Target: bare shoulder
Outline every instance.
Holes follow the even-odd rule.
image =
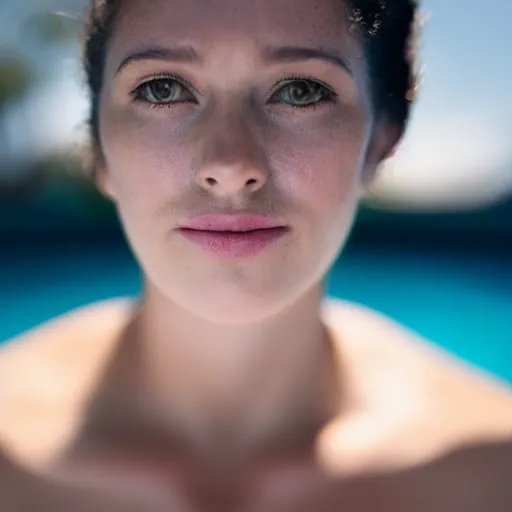
[[[123,298],[97,302],[78,308],[48,321],[14,338],[3,343],[0,349],[0,375],[4,377],[17,375],[16,380],[21,380],[20,375],[30,380],[31,376],[37,375],[43,367],[55,370],[60,366],[69,365],[73,366],[82,364],[84,358],[90,361],[105,351],[110,349],[113,341],[113,335],[119,331],[127,320],[134,306],[132,300]]]
[[[58,449],[57,443],[66,441],[76,427],[80,416],[80,409],[96,384],[103,368],[116,348],[116,343],[134,308],[133,300],[121,298],[98,302],[70,311],[5,342],[0,348],[0,435],[0,443],[21,458],[43,459]]]
[[[495,414],[507,413],[512,426],[512,387],[500,379],[466,362],[383,314],[358,304],[338,301],[328,301],[325,306],[325,317],[328,324],[336,334],[337,338],[352,360],[362,364],[370,364],[375,363],[382,368],[388,365],[390,369],[399,370],[402,375],[416,379],[428,384],[430,390],[446,400],[456,400],[460,406],[469,405],[473,410],[478,400],[486,400],[478,405],[478,415],[494,410]]]
[[[402,467],[432,459],[463,445],[485,442],[512,442],[512,390],[505,382],[463,361],[386,316],[360,305],[346,302],[328,301],[325,305],[325,321],[334,334],[355,409],[355,413],[330,423],[321,439],[321,447],[329,465],[338,466],[341,459],[354,469],[369,467]]]

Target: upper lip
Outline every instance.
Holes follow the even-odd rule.
[[[247,232],[255,230],[276,228],[281,227],[286,227],[286,224],[280,220],[266,216],[244,212],[236,213],[211,213],[194,216],[178,226],[181,229],[187,229],[203,231]]]

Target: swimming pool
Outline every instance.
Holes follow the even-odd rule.
[[[512,265],[503,259],[438,252],[424,252],[400,249],[364,249],[352,247],[346,250],[330,275],[327,289],[330,295],[362,303],[379,310],[464,359],[512,383]],[[140,288],[140,276],[137,266],[125,245],[114,243],[107,246],[73,245],[54,247],[14,247],[0,254],[0,340],[4,340],[59,314],[92,301],[117,296],[136,295]]]

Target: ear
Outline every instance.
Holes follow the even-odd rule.
[[[383,161],[393,156],[404,132],[404,127],[395,123],[386,122],[379,125],[375,130],[367,150],[366,156],[361,178],[363,188],[367,188],[376,178],[379,167]]]
[[[108,199],[115,201],[115,195],[113,189],[110,175],[106,164],[102,156],[98,156],[95,160],[94,171],[94,179],[95,183],[101,194],[105,196]]]

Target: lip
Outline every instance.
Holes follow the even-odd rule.
[[[213,213],[194,216],[186,222],[180,225],[180,229],[189,229],[205,231],[217,231],[245,232],[257,230],[281,227],[285,227],[287,224],[278,219],[274,219],[266,216],[247,213]]]
[[[291,229],[285,223],[277,219],[247,213],[227,214],[208,214],[193,217],[178,227],[177,231],[188,240],[200,246],[207,251],[221,256],[238,258],[254,256],[276,242],[288,233]]]

